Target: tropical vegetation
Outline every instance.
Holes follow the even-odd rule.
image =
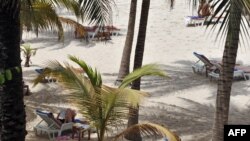
[[[25,112],[23,99],[22,76],[21,66],[20,51],[20,1],[18,0],[0,0],[0,72],[3,73],[9,70],[13,79],[7,79],[0,87],[0,136],[2,141],[25,141],[26,129]]]
[[[111,5],[113,4],[113,0],[93,0],[89,1],[83,0],[21,0],[21,29],[24,29],[28,31],[34,31],[38,37],[39,30],[58,30],[58,40],[62,41],[64,38],[64,33],[63,24],[67,24],[71,26],[78,31],[82,36],[84,29],[80,23],[72,19],[64,17],[60,17],[57,13],[57,9],[62,7],[67,9],[67,10],[75,15],[77,19],[83,21],[87,21],[92,24],[99,25],[104,25],[111,22],[111,12],[112,10]]]
[[[150,4],[150,0],[143,0],[142,3],[141,15],[140,18],[139,29],[135,51],[134,63],[134,67],[133,69],[135,70],[141,67],[142,66],[144,51],[147,27],[149,11]],[[129,109],[130,114],[133,114],[134,116],[129,117],[128,122],[128,127],[129,127],[138,123],[139,115],[139,108],[136,108],[130,107],[130,111]],[[125,136],[130,140],[136,141],[140,141],[142,140],[140,134],[139,134],[135,132],[131,132]],[[140,88],[141,80],[139,76],[135,81],[133,81],[131,88],[136,90],[140,90]]]
[[[130,10],[129,17],[127,32],[125,43],[123,50],[122,57],[119,70],[118,77],[116,81],[118,83],[122,81],[123,79],[130,71],[129,72],[130,66],[130,60],[132,48],[134,36],[135,21],[136,19],[137,0],[131,0]]]
[[[0,70],[1,74],[7,72],[11,71],[12,78],[0,85],[0,136],[2,141],[24,141],[27,133],[26,128],[25,114],[23,98],[23,87],[21,65],[20,50],[21,32],[24,24],[27,28],[27,29],[31,29],[37,33],[39,28],[44,28],[49,29],[49,25],[53,25],[59,23],[58,19],[51,19],[55,15],[54,10],[49,10],[54,5],[59,5],[65,2],[64,6],[69,6],[67,2],[73,2],[70,0],[21,0],[23,1],[15,0],[0,0],[0,66]],[[113,0],[93,0],[89,1],[85,0],[77,0],[79,6],[80,4],[80,10],[74,12],[79,13],[82,20],[87,20],[92,23],[100,24],[104,24],[110,20],[110,13],[111,9],[110,4]],[[43,13],[47,13],[52,15],[48,17],[43,15]],[[51,6],[50,4],[39,7],[40,5],[51,2]],[[39,17],[39,21],[37,21],[35,17]],[[41,11],[42,8],[47,9],[48,11],[45,10]],[[38,13],[38,16],[33,15]],[[20,16],[22,20],[23,19],[20,23]],[[50,20],[45,20],[48,18]],[[22,12],[19,10],[22,9]]]
[[[160,69],[158,65],[152,64],[144,66],[135,70],[131,73],[126,76],[121,84],[118,88],[111,87],[106,85],[102,83],[102,79],[101,75],[97,70],[92,68],[83,61],[73,56],[69,56],[69,59],[78,65],[82,69],[84,70],[84,73],[80,73],[76,72],[72,66],[67,63],[62,64],[56,61],[52,61],[47,64],[49,64],[43,74],[42,74],[35,79],[35,84],[43,80],[44,76],[49,75],[57,78],[60,83],[67,89],[70,90],[70,94],[69,98],[72,102],[76,103],[80,110],[80,111],[97,131],[98,141],[103,141],[107,138],[105,136],[107,131],[113,129],[110,127],[119,127],[126,120],[128,116],[134,116],[132,115],[128,115],[128,107],[136,108],[142,99],[147,93],[140,91],[128,88],[129,85],[135,80],[143,76],[150,75],[165,76],[165,72]],[[172,141],[177,141],[180,139],[176,135],[166,128],[162,126],[156,124],[150,123],[146,123],[142,124],[137,124],[132,126],[116,136],[114,139],[120,138],[123,134],[128,133],[129,130],[135,132],[141,132],[147,135],[159,135],[166,136]]]
[[[29,67],[31,62],[31,59],[30,58],[36,54],[37,49],[33,48],[31,48],[30,44],[24,44],[22,45],[21,46],[21,50],[23,53],[24,58],[25,56],[25,62],[24,67]]]
[[[248,33],[248,29],[249,22],[246,18],[246,15],[243,15],[243,9],[245,9],[249,15],[250,5],[250,0],[213,0],[211,3],[213,8],[215,6],[214,15],[208,20],[210,24],[212,19],[215,17],[219,17],[217,21],[218,22],[222,16],[224,18],[222,23],[220,27],[219,33],[223,34],[226,36],[225,40],[225,44],[222,62],[222,70],[219,77],[217,94],[216,103],[216,108],[215,117],[212,140],[215,141],[224,141],[224,125],[228,124],[229,110],[231,90],[232,86],[234,69],[236,62],[237,54],[240,38],[240,36],[244,37],[244,35],[249,37]]]

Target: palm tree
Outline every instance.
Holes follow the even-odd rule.
[[[141,67],[142,65],[144,49],[145,43],[147,26],[149,9],[150,5],[150,0],[143,0],[142,3],[141,15],[140,20],[139,30],[136,47],[135,53],[134,64],[134,70],[135,70]],[[133,114],[134,116],[129,117],[128,122],[128,127],[129,127],[138,123],[139,110],[136,108],[131,107],[130,110],[130,114]],[[127,139],[135,141],[140,141],[141,139],[141,138],[140,134],[131,132],[132,133],[127,134],[126,137]],[[132,84],[132,89],[139,90],[140,90],[140,78],[137,78]]]
[[[113,0],[90,0],[92,1],[86,0],[21,0],[21,28],[26,27],[27,31],[33,30],[38,36],[38,31],[41,29],[45,30],[49,30],[58,29],[58,40],[62,41],[64,36],[62,23],[70,24],[73,28],[80,28],[76,24],[71,25],[71,24],[73,20],[71,19],[66,20],[67,18],[60,17],[56,12],[56,7],[61,7],[66,8],[70,12],[74,13],[77,18],[83,21],[88,21],[93,24],[98,25],[103,25],[109,23],[112,18],[111,15]]]
[[[62,0],[31,0],[33,1],[25,0],[21,0],[21,30],[25,27],[27,31],[35,31],[35,32],[38,37],[38,33],[39,29],[49,30],[53,30],[56,27],[58,31],[58,40],[63,40],[63,27],[58,15],[56,12],[56,6],[59,6],[64,7],[71,11],[77,11],[79,8],[77,2],[73,0],[74,1]],[[76,16],[79,13],[75,13]]]
[[[0,63],[0,72],[2,73],[6,70],[10,70],[12,75],[12,79],[7,81],[2,85],[0,87],[0,123],[1,127],[0,134],[2,141],[24,141],[26,133],[25,126],[26,126],[24,104],[23,100],[22,77],[21,65],[20,52],[20,0],[0,0]],[[18,70],[14,68],[18,68],[19,72]]]
[[[216,2],[214,6],[218,6],[212,18],[218,15],[221,17],[223,13],[225,15],[224,20],[220,28],[222,32],[226,34],[226,38],[223,56],[222,63],[222,70],[219,77],[217,94],[216,103],[216,107],[215,120],[213,130],[213,134],[212,141],[223,141],[224,135],[224,125],[228,123],[229,108],[232,83],[233,79],[233,71],[235,66],[237,55],[239,40],[240,33],[247,33],[246,29],[248,25],[244,22],[242,16],[243,8],[248,10],[247,12],[249,13],[250,4],[250,0],[223,0],[219,3]],[[227,31],[226,33],[223,31]]]
[[[30,61],[31,63],[30,57],[35,55],[37,50],[38,49],[31,48],[29,44],[25,44],[21,45],[21,51],[22,51],[25,58],[25,62],[24,66],[27,67],[31,66],[30,65]]]
[[[117,80],[115,81],[119,82],[122,82],[123,78],[129,73],[130,63],[130,59],[132,47],[134,35],[134,31],[136,16],[137,0],[131,0],[130,11],[129,17],[128,26],[127,34],[125,43],[122,56],[120,67]]]
[[[62,85],[70,91],[70,100],[77,102],[77,106],[82,110],[80,112],[86,117],[92,126],[96,128],[98,137],[98,141],[103,141],[106,139],[105,135],[108,130],[112,130],[112,127],[119,127],[128,116],[128,107],[131,106],[136,108],[139,103],[146,94],[147,93],[128,88],[128,86],[131,82],[140,77],[147,75],[154,75],[165,76],[164,71],[160,70],[157,65],[151,64],[138,69],[126,76],[121,84],[118,88],[114,88],[103,84],[101,74],[97,70],[92,68],[83,61],[73,56],[69,56],[70,60],[74,62],[79,65],[79,67],[83,69],[85,73],[81,74],[77,73],[74,68],[67,63],[63,65],[56,61],[50,62],[43,74],[42,74],[36,78],[35,83],[36,84],[41,81],[44,76],[48,75],[56,77]],[[178,137],[166,128],[162,126],[156,124],[150,123],[146,123],[142,124],[138,124],[131,127],[116,136],[114,139],[114,141],[129,131],[140,132],[151,135],[154,134],[158,134],[163,135],[168,137],[174,141],[179,141]]]

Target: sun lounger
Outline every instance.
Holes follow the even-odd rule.
[[[49,140],[54,140],[56,135],[61,136],[62,132],[67,131],[72,131],[73,126],[73,122],[68,123],[64,123],[62,124],[57,120],[56,120],[51,112],[44,111],[38,110],[36,110],[36,114],[42,119],[38,124],[34,126],[34,130],[36,134],[44,132],[47,134],[48,134]]]
[[[206,76],[208,76],[208,72],[210,72],[214,70],[215,68],[216,70],[216,68],[213,63],[218,63],[218,61],[214,60],[210,60],[205,56],[201,54],[199,54],[195,52],[192,53],[199,59],[196,63],[192,65],[193,72],[196,73],[203,73],[205,71]],[[200,63],[201,62],[203,63]]]
[[[196,63],[192,65],[193,72],[196,73],[203,73],[205,70],[206,76],[210,76],[210,77],[218,79],[217,78],[219,77],[218,70],[222,69],[220,67],[221,61],[215,60],[210,60],[205,56],[201,54],[194,52],[193,54],[199,59]],[[248,67],[240,65],[240,62],[236,62],[235,70],[234,75],[235,79],[237,77],[244,77],[245,81],[247,78],[249,73],[250,76],[250,67]],[[201,62],[203,63],[200,63]]]
[[[104,29],[107,33],[108,32],[113,36],[118,36],[120,31],[121,30],[114,26],[105,26]]]
[[[55,78],[48,76],[44,76],[43,80],[41,81],[46,83],[47,81],[48,83],[52,82],[56,82],[57,80]],[[35,71],[40,75],[41,73],[42,75],[45,70],[46,72],[46,68],[42,68],[40,69],[35,69]]]
[[[218,22],[219,23],[221,23],[223,19],[223,18],[222,16],[219,20],[218,18],[220,17],[213,17],[212,19],[212,16],[205,17],[195,16],[188,16],[184,18],[185,21],[185,25],[188,26],[201,26],[206,25],[210,22],[212,24],[214,24]]]
[[[217,80],[219,79],[220,72],[222,71],[222,66],[218,63],[213,63],[216,68],[215,70],[208,73],[208,75],[211,79],[213,78]],[[234,79],[241,78],[239,79],[243,78],[244,80],[248,80],[249,77],[248,77],[246,73],[248,72],[246,71],[244,71],[244,70],[235,68],[234,71],[233,77]],[[239,68],[239,66],[237,67]]]
[[[204,24],[205,18],[197,16],[188,16],[184,18],[185,22],[185,25],[188,26],[202,26]]]

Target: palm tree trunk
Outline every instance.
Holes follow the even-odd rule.
[[[25,67],[29,67],[30,65],[29,66],[30,58],[28,55],[25,60],[24,68]]]
[[[116,81],[119,82],[121,82],[125,76],[129,73],[130,63],[130,59],[132,47],[134,35],[134,31],[136,16],[137,0],[131,0],[130,11],[128,25],[128,27],[126,39],[123,51],[122,58],[119,71],[118,77]]]
[[[142,5],[140,22],[136,48],[135,52],[134,65],[134,70],[141,67],[142,65],[144,50],[146,35],[147,26],[150,3],[150,0],[143,0]],[[131,107],[129,111],[132,116],[129,117],[128,122],[128,127],[138,123],[139,110],[139,106],[137,109],[132,109]],[[138,133],[129,133],[126,137],[127,139],[135,141],[140,141],[142,140],[140,134]],[[135,80],[132,85],[132,89],[140,90],[140,78],[136,80]]]
[[[230,102],[230,97],[233,78],[234,68],[236,60],[238,47],[240,30],[241,17],[242,9],[242,5],[237,2],[237,0],[231,0],[231,5],[229,19],[228,30],[223,56],[222,72],[221,72],[218,84],[218,89],[217,93],[216,106],[215,120],[213,130],[213,135],[212,140],[215,141],[223,141],[224,135],[224,125],[228,123],[229,108]]]
[[[1,1],[0,6],[1,4],[0,13],[0,52],[1,50],[0,59],[1,64],[0,67],[0,71],[10,69],[12,73],[12,79],[8,81],[5,81],[4,85],[0,86],[0,104],[1,110],[0,108],[1,134],[1,141],[24,141],[26,133],[25,126],[26,126],[25,121],[25,114],[23,98],[22,79],[22,71],[16,71],[15,66],[21,69],[20,48],[20,16],[19,18],[20,10],[20,0],[7,0],[5,1]]]

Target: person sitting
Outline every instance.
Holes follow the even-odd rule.
[[[211,15],[212,14],[212,10],[210,5],[208,5],[210,4],[205,1],[207,0],[200,0],[200,4],[198,10],[198,16],[201,17],[206,17]]]
[[[65,109],[62,109],[58,114],[56,119],[60,121],[61,121],[61,123],[75,122],[73,121],[75,121],[76,111],[69,108]]]

